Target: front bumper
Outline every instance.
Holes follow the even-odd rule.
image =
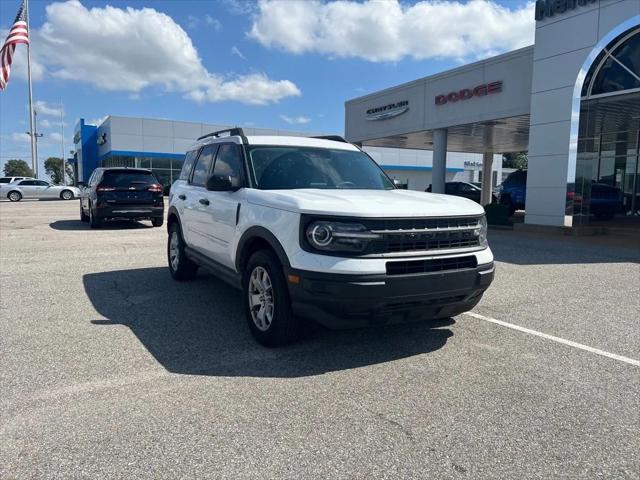
[[[286,274],[300,277],[299,284],[288,282],[293,311],[297,315],[315,320],[331,328],[344,328],[418,320],[450,317],[472,309],[480,300],[484,292],[492,282],[494,275],[494,264],[492,262],[468,269],[405,275],[355,275],[322,273],[289,269]]]

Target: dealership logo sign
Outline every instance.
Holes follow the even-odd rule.
[[[481,97],[501,92],[502,91],[503,81],[496,81],[489,83],[479,85],[473,88],[467,88],[456,91],[449,92],[448,94],[443,94],[435,96],[435,105],[443,105],[447,103],[453,103],[470,99],[474,97]]]
[[[569,10],[573,10],[580,6],[585,6],[592,3],[595,3],[599,0],[538,0],[535,5],[535,17],[536,21],[540,21],[546,18],[554,16],[556,14],[562,14]]]
[[[409,109],[409,104],[408,100],[405,100],[378,107],[371,108],[366,111],[366,120],[374,121],[377,120],[385,120],[391,118],[396,117],[408,111]]]

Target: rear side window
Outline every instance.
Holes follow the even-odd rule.
[[[242,184],[242,179],[243,163],[242,154],[239,146],[235,144],[224,144],[219,147],[214,168],[214,175],[218,175],[228,177],[233,187],[240,187]]]
[[[147,185],[157,184],[158,182],[154,175],[150,172],[107,172],[104,173],[104,177],[101,183],[106,186],[117,188],[129,188],[130,186]]]
[[[198,150],[194,150],[187,153],[184,160],[181,172],[179,178],[181,180],[188,180],[193,166],[197,158],[198,154]]]
[[[10,183],[10,178],[0,178],[0,183]]]
[[[194,168],[192,177],[191,184],[198,186],[205,186],[210,169],[213,162],[213,158],[218,145],[209,145],[204,147],[198,159]]]

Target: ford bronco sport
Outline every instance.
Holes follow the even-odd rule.
[[[474,308],[494,276],[493,255],[487,244],[487,226],[482,207],[465,198],[397,189],[381,168],[362,150],[338,137],[245,136],[241,128],[203,135],[187,153],[179,179],[171,186],[168,219],[168,266],[174,280],[191,280],[202,265],[241,290],[249,329],[260,343],[272,347],[295,340],[301,317],[311,318],[329,327],[348,327],[409,320],[450,317]]]

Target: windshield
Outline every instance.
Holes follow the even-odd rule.
[[[363,189],[386,190],[396,188],[379,166],[363,152],[332,149],[291,146],[254,146],[247,149],[256,188],[266,190],[291,189]]]

